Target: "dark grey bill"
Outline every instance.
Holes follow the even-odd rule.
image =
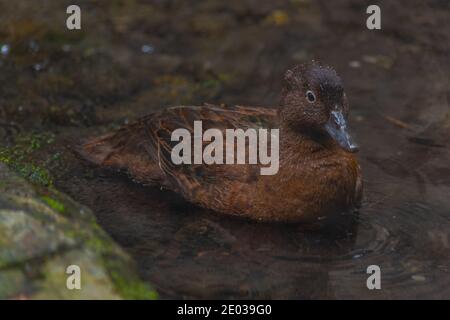
[[[345,150],[349,152],[358,152],[358,147],[350,135],[347,128],[347,122],[343,114],[340,110],[335,111],[331,111],[330,118],[326,124],[325,128],[329,135]]]

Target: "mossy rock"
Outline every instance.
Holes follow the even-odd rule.
[[[124,252],[97,224],[92,212],[59,192],[29,183],[11,171],[5,164],[0,165],[0,299],[157,299],[157,293],[145,283],[141,282],[136,273],[133,262]],[[79,266],[81,273],[81,289],[69,290],[65,284],[70,275],[65,272],[69,265]]]

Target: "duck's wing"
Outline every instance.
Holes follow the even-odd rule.
[[[237,106],[231,107],[224,107],[209,105],[204,106],[183,106],[169,108],[149,115],[129,125],[124,126],[115,132],[91,139],[74,148],[78,155],[89,162],[101,167],[127,172],[136,181],[145,184],[159,184],[186,194],[200,186],[208,185],[214,187],[220,180],[229,182],[236,181],[247,182],[253,179],[257,166],[237,165],[202,165],[190,164],[174,165],[171,159],[171,150],[179,142],[171,141],[172,132],[179,128],[187,129],[193,137],[194,120],[202,120],[203,131],[212,128],[218,129],[223,133],[228,129],[240,128],[244,130],[248,128],[277,128],[276,109]]]
[[[191,135],[191,141],[193,145],[194,129],[194,121],[202,121],[203,132],[208,129],[219,129],[222,133],[224,149],[222,153],[225,157],[227,143],[225,129],[241,129],[245,131],[250,128],[259,129],[257,128],[272,129],[278,128],[276,109],[237,106],[231,107],[223,107],[208,105],[199,107],[174,107],[149,117],[145,121],[149,144],[147,149],[155,161],[171,182],[172,188],[181,193],[191,201],[199,203],[213,201],[213,197],[220,197],[220,193],[244,192],[245,186],[256,181],[260,174],[260,169],[259,165],[230,164],[226,165],[220,164],[207,165],[203,164],[181,164],[177,165],[172,162],[171,153],[173,148],[180,141],[171,141],[172,131],[181,128],[187,129]],[[203,142],[203,148],[211,142]],[[246,139],[246,150],[248,150],[248,139]]]
[[[142,120],[138,122],[124,126],[118,130],[101,136],[92,138],[85,141],[79,145],[74,146],[73,149],[78,156],[90,163],[100,167],[125,172],[135,181],[145,185],[153,184],[166,185],[166,178],[164,174],[154,162],[148,151],[148,142],[145,138],[148,130]]]

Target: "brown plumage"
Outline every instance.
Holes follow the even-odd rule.
[[[269,221],[307,221],[357,207],[360,203],[362,188],[360,168],[353,154],[356,148],[346,130],[347,104],[341,81],[333,69],[313,63],[300,66],[286,72],[280,106],[276,109],[252,107],[190,106],[173,107],[149,115],[115,132],[89,141],[81,146],[79,152],[87,160],[100,166],[126,171],[134,180],[146,185],[159,185],[181,194],[186,200],[219,212],[253,219]],[[171,149],[177,142],[171,142],[171,131],[180,128],[186,128],[192,133],[194,120],[203,120],[203,132],[211,127],[221,130],[239,128],[280,128],[280,168],[276,175],[260,175],[260,165],[238,164],[223,164],[219,165],[193,164],[174,165],[171,160]]]

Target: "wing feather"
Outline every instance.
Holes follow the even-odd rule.
[[[169,108],[145,120],[145,124],[149,137],[151,154],[172,183],[175,189],[194,202],[207,202],[211,204],[212,198],[221,198],[221,190],[226,189],[229,195],[231,189],[239,193],[257,179],[259,175],[259,165],[238,164],[228,165],[215,164],[211,165],[199,164],[187,164],[175,165],[171,160],[171,151],[178,141],[171,141],[171,133],[178,128],[186,128],[193,137],[194,121],[202,120],[203,131],[212,128],[221,130],[225,141],[225,129],[272,128],[278,127],[275,109],[248,107],[241,106],[225,107],[210,105],[196,107],[182,106]],[[203,142],[204,147],[210,142]],[[245,145],[248,147],[248,140]]]

